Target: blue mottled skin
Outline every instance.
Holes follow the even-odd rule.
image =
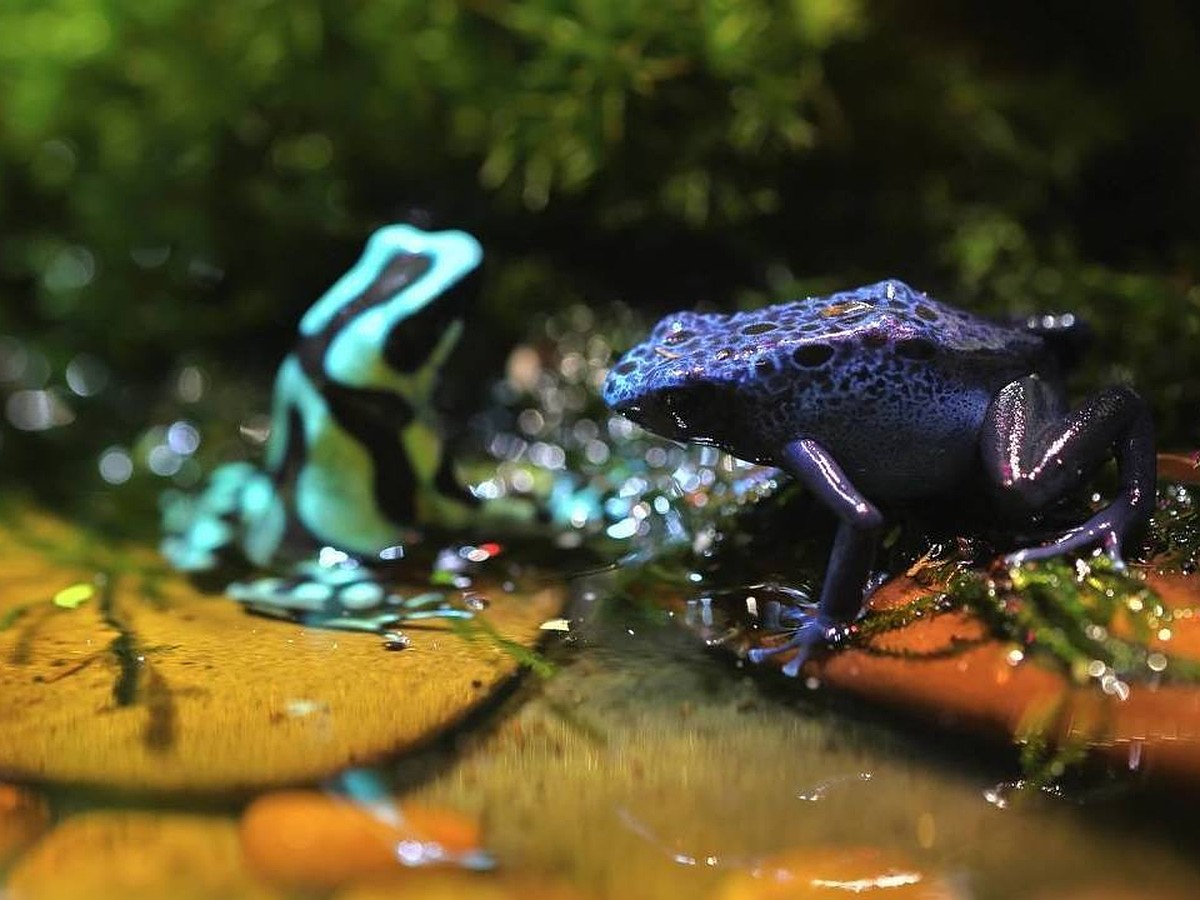
[[[607,404],[650,430],[674,440],[716,445],[740,458],[781,467],[814,491],[841,520],[816,616],[797,615],[796,636],[778,649],[800,650],[788,671],[796,672],[807,652],[860,612],[865,583],[882,517],[872,500],[936,495],[981,475],[1005,505],[1035,512],[1078,486],[1096,466],[1115,454],[1121,472],[1121,493],[1115,501],[1079,527],[1044,546],[1013,553],[1012,562],[1048,557],[1098,542],[1118,564],[1123,540],[1144,523],[1154,494],[1153,428],[1144,404],[1130,388],[1118,386],[1099,393],[1076,412],[1069,412],[1058,376],[1063,358],[1074,346],[1080,327],[1071,316],[1033,318],[1020,325],[991,322],[944,304],[894,279],[851,290],[729,315],[682,312],[663,318],[646,341],[627,352],[611,369],[602,391]]]
[[[604,401],[637,420],[641,408],[651,430],[669,437],[725,447],[744,460],[778,465],[777,451],[800,433],[822,442],[861,489],[893,498],[930,493],[960,482],[977,455],[977,438],[989,402],[1003,384],[1045,365],[1043,340],[1025,331],[991,323],[932,300],[895,280],[832,295],[730,315],[681,313],[662,320],[646,342],[627,353],[613,369],[604,387]],[[656,411],[654,398],[669,398],[671,391],[694,392],[711,397],[683,421],[673,421],[669,401]]]

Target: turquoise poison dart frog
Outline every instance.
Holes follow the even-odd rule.
[[[1074,412],[1068,409],[1059,373],[1077,342],[1080,325],[1070,316],[1032,318],[1021,326],[990,322],[941,303],[893,279],[848,291],[729,315],[680,313],[663,318],[646,341],[626,353],[611,370],[602,390],[608,405],[651,431],[674,440],[716,445],[745,460],[777,466],[797,479],[836,514],[839,524],[816,611],[789,613],[797,629],[787,644],[753,652],[753,660],[787,649],[799,651],[785,670],[794,675],[809,652],[826,644],[859,614],[883,518],[875,502],[930,496],[978,479],[1015,511],[1039,512],[1081,485],[1103,461],[1116,455],[1120,490],[1111,504],[1048,543],[1011,553],[1009,563],[1048,558],[1097,543],[1120,566],[1122,547],[1149,517],[1156,492],[1152,419],[1143,401],[1127,386],[1103,389]]]
[[[433,402],[436,375],[460,335],[462,298],[483,256],[479,243],[464,231],[425,232],[408,225],[392,225],[375,232],[358,262],[309,309],[300,322],[298,344],[280,366],[275,383],[270,433],[262,469],[245,462],[218,467],[201,495],[164,497],[164,555],[181,571],[204,571],[239,555],[256,566],[299,563],[289,577],[234,586],[233,595],[252,604],[336,615],[340,610],[376,607],[385,601],[385,589],[356,564],[394,555],[408,528],[419,521],[453,522],[468,513],[474,500],[456,481],[449,456],[442,450]],[[349,565],[317,565],[316,554],[324,547],[335,551],[321,555]]]

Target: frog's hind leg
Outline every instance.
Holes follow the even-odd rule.
[[[1006,558],[1010,564],[1056,556],[1098,543],[1115,563],[1122,566],[1122,545],[1147,522],[1154,502],[1156,465],[1151,417],[1143,400],[1128,386],[1112,386],[1091,397],[1079,410],[1067,412],[1059,389],[1034,375],[1006,385],[991,402],[980,434],[984,470],[1003,498],[1026,509],[1039,510],[1080,486],[1092,471],[1113,454],[1117,459],[1120,487],[1117,499],[1083,523],[1044,545],[1019,551]]]
[[[813,650],[830,643],[859,613],[863,605],[864,587],[868,577],[882,520],[879,510],[858,491],[827,450],[811,439],[800,439],[786,446],[782,454],[783,468],[800,481],[837,515],[839,523],[816,613],[793,611],[785,618],[794,623],[791,638],[780,645],[752,650],[748,655],[752,662],[759,662],[767,656],[795,649],[798,653],[784,668],[785,674],[794,676]]]

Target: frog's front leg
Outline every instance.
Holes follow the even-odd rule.
[[[837,515],[839,523],[816,613],[800,613],[795,632],[787,642],[777,646],[752,650],[748,655],[752,662],[758,662],[770,655],[796,649],[798,654],[784,667],[785,674],[795,676],[813,649],[823,645],[843,626],[857,616],[863,605],[863,591],[869,572],[882,520],[879,510],[858,491],[827,450],[814,440],[800,439],[787,445],[781,455],[782,468],[799,480]]]
[[[1154,506],[1156,469],[1152,420],[1144,401],[1129,387],[1115,385],[1095,395],[1082,408],[1068,413],[1061,392],[1037,376],[1029,376],[1006,385],[993,400],[987,412],[981,435],[984,468],[1002,495],[1029,510],[1039,510],[1078,487],[1092,470],[1114,454],[1118,464],[1120,490],[1117,499],[1083,523],[1042,546],[1021,550],[1006,557],[1010,564],[1052,557],[1098,543],[1115,563],[1122,566],[1121,545],[1145,524]]]

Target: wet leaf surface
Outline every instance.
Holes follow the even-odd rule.
[[[771,896],[770,887],[745,880],[762,862],[786,864],[792,872],[866,846],[929,877],[926,886],[940,886],[939,873],[1007,895],[1001,885],[1022,892],[1051,883],[1079,889],[1117,875],[1149,896],[1173,896],[1169,886],[1191,884],[1193,856],[1173,848],[1191,832],[1158,809],[1093,805],[1086,817],[1059,797],[1038,791],[1000,812],[984,788],[1011,774],[1011,757],[1000,774],[991,766],[975,771],[975,742],[965,760],[936,751],[947,744],[945,729],[976,723],[1006,743],[1018,728],[1077,728],[1097,745],[1105,739],[1089,704],[1115,701],[1028,659],[1013,667],[1001,642],[991,642],[999,656],[970,656],[989,647],[985,626],[956,609],[872,638],[880,644],[826,659],[805,674],[873,703],[914,711],[938,727],[899,740],[891,727],[876,727],[868,714],[840,715],[838,691],[808,691],[806,681],[739,676],[662,614],[631,619],[627,606],[600,615],[572,609],[568,630],[552,638],[574,646],[548,682],[529,680],[497,727],[456,739],[453,763],[406,786],[404,805],[456,811],[483,825],[482,846],[501,864],[498,872],[406,870],[382,877],[357,875],[338,889],[337,898],[389,896],[571,897],[554,875],[606,897],[724,896],[719,891],[752,891],[733,896]],[[261,877],[246,882],[244,828],[235,865],[167,837],[178,818],[197,819],[220,832],[193,827],[190,840],[220,848],[237,821],[166,813],[159,833],[142,818],[134,831],[124,811],[97,822],[96,814],[70,817],[21,861],[10,885],[15,896],[77,896],[85,882],[92,896],[139,896],[130,884],[157,884],[140,896],[177,896],[140,871],[167,868],[157,861],[113,863],[111,877],[90,863],[72,871],[64,861],[72,846],[84,847],[83,828],[103,831],[114,854],[166,857],[182,880],[199,863],[227,875],[207,896],[271,896]],[[177,590],[144,575],[154,558],[104,558],[104,543],[93,546],[94,566],[60,565],[54,583],[46,587],[46,559],[22,575],[18,554],[5,570],[32,599],[0,636],[0,649],[9,654],[16,623],[38,625],[24,646],[35,648],[48,623],[72,623],[105,608],[105,584],[83,598],[87,572],[103,569],[132,582],[136,603],[169,613]],[[989,710],[1030,673],[1043,673],[1052,700],[1044,717],[1015,701],[1007,711]],[[1157,576],[1152,586],[1167,603],[1196,603],[1195,579]],[[857,675],[832,665],[838,659],[899,666],[908,682],[885,668]],[[901,580],[883,589],[875,602],[908,603],[917,589]],[[1142,746],[1141,766],[1180,781],[1152,746]],[[258,820],[263,840],[292,833],[285,816]],[[1172,653],[1196,653],[1195,629],[1183,628],[1170,640]],[[72,535],[45,522],[34,529],[66,547]],[[1087,698],[1069,713],[1054,699],[1065,692]],[[232,609],[252,627],[303,628],[246,617]],[[1152,687],[1134,682],[1127,706]],[[197,616],[205,604],[225,604],[220,598],[195,597]],[[936,666],[967,658],[966,672]],[[330,635],[376,646],[377,637]],[[54,602],[66,588],[74,609]],[[1150,729],[1170,720],[1153,710]],[[976,683],[1000,678],[990,693]],[[258,802],[269,804],[290,795],[267,795]],[[967,699],[953,696],[967,684]]]
[[[378,635],[333,632],[252,616],[226,597],[204,594],[163,567],[151,551],[115,547],[44,515],[11,512],[0,534],[0,726],[0,773],[12,778],[139,792],[215,793],[310,781],[414,747],[461,720],[518,672],[520,656],[540,639],[539,624],[560,611],[564,592],[558,585],[508,593],[478,583],[473,587],[494,599],[488,610],[465,625],[430,623],[404,629],[412,645],[399,653],[386,651]]]
[[[1102,679],[1077,680],[1012,643],[996,639],[983,619],[967,608],[939,609],[929,604],[930,587],[904,575],[886,583],[872,596],[869,607],[873,614],[900,613],[906,624],[865,637],[855,645],[808,660],[796,680],[797,689],[821,685],[956,731],[974,732],[997,740],[1089,751],[1122,768],[1141,771],[1154,778],[1200,785],[1200,685],[1184,680],[1169,680],[1170,667],[1163,677],[1120,685],[1120,689],[1104,692]],[[1175,618],[1168,642],[1152,638],[1146,647],[1163,651],[1177,668],[1200,661],[1200,616]],[[1147,574],[1147,584],[1168,607],[1187,612],[1200,605],[1200,576]],[[740,653],[760,640],[761,634],[745,623],[732,626],[725,647]],[[786,665],[788,653],[771,659],[768,665]],[[712,638],[712,625],[701,632]]]
[[[1200,784],[1200,686],[1184,683],[1131,683],[1127,697],[1105,693],[1094,683],[1078,684],[1037,659],[1015,659],[1012,646],[990,638],[985,624],[968,611],[957,610],[914,621],[902,628],[869,639],[865,647],[849,649],[809,663],[800,678],[815,677],[824,684],[952,728],[973,731],[1004,740],[1043,740],[1058,746],[1081,746],[1120,767],[1144,771],[1148,776]],[[885,585],[871,605],[877,608],[893,607],[928,595],[928,590],[904,578]],[[1177,621],[1171,641],[1171,653],[1194,660],[1200,659],[1200,620]],[[1194,577],[1149,580],[1168,601],[1200,603],[1200,579]]]
[[[795,682],[740,673],[670,622],[633,624],[624,615],[573,619],[570,655],[547,651],[558,665],[554,679],[526,679],[492,727],[458,734],[447,765],[413,779],[401,773],[396,788],[405,809],[450,810],[482,825],[481,842],[499,869],[481,874],[416,870],[352,879],[335,897],[712,897],[727,879],[771,859],[821,858],[842,848],[875,847],[933,877],[943,874],[985,896],[1021,896],[1047,885],[1139,884],[1147,897],[1163,886],[1192,885],[1196,870],[1183,803],[1149,809],[1101,803],[1085,808],[1042,793],[1002,811],[985,799],[984,789],[1012,773],[1011,760],[989,759],[974,742],[960,753],[941,730],[914,729],[907,737],[859,709],[843,716],[835,692],[806,690]],[[292,837],[284,819],[274,819],[262,836],[284,841]],[[139,852],[155,854],[166,841],[147,838]],[[61,885],[71,876],[65,863],[62,873],[39,869]],[[197,828],[198,840],[228,840]]]
[[[1074,604],[1068,612],[1036,613],[1038,626],[1022,632],[1023,613],[1034,613],[1028,597],[1012,596],[1018,615],[1005,624],[1009,632],[1021,631],[1021,641],[1003,639],[971,604],[929,601],[946,587],[920,578],[919,567],[886,583],[872,596],[859,638],[846,648],[810,659],[803,667],[796,685],[826,686],[947,728],[1023,744],[1033,754],[1098,757],[1116,768],[1138,771],[1165,782],[1200,785],[1200,608],[1200,573],[1152,564],[1141,568],[1143,580],[1118,578],[1100,568],[1086,576],[1096,597],[1107,594],[1108,613],[1094,641],[1089,635],[1087,598],[1073,587],[1073,569],[1067,567],[1064,581],[1056,576],[1006,575],[1008,591],[1037,582],[1050,605]],[[765,638],[741,601],[746,591],[725,596],[715,618],[698,619],[692,610],[681,618],[704,639],[741,654]],[[1166,482],[1200,485],[1196,454],[1162,454],[1159,471]],[[1098,656],[1114,647],[1136,678],[1086,654],[1090,645]],[[769,665],[785,665],[791,654],[771,658]],[[885,618],[901,623],[896,627],[872,627]],[[1051,653],[1039,652],[1039,640],[1055,645]],[[667,606],[684,612],[684,602],[673,598]],[[1143,611],[1161,602],[1163,616]],[[1070,641],[1060,629],[1080,631]],[[1005,606],[1003,597],[992,606]]]
[[[861,895],[885,897],[889,900],[954,900],[964,896],[944,881],[894,851],[868,847],[830,847],[802,848],[761,860],[743,870],[729,875],[713,896],[713,900],[813,900]]]

